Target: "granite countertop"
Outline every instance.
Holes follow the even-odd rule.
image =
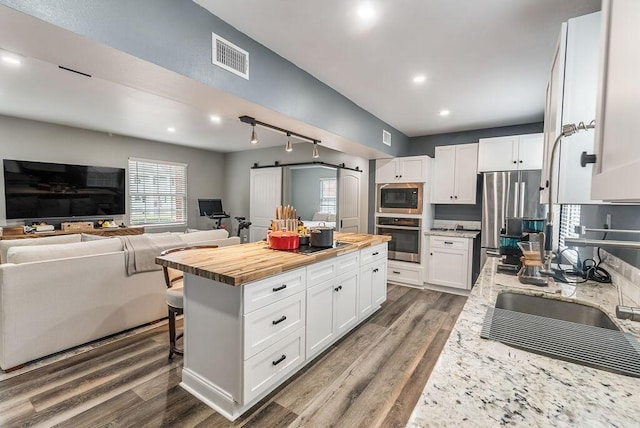
[[[640,323],[616,319],[613,315],[618,299],[617,287],[610,284],[585,283],[574,286],[554,283],[546,292],[541,288],[520,284],[516,277],[496,273],[497,258],[489,258],[482,271],[436,364],[408,423],[407,427],[460,426],[478,426],[482,427],[503,425],[524,426],[591,426],[638,426],[640,419],[640,378],[624,376],[519,350],[495,341],[482,339],[480,335],[487,308],[494,305],[496,297],[503,290],[515,290],[527,294],[539,295],[550,293],[552,298],[582,302],[600,307],[611,316],[623,331],[640,338]]]
[[[467,230],[452,230],[454,229],[446,230],[432,230],[434,229],[423,232],[425,235],[432,236],[436,236],[455,237],[475,239],[480,233],[479,231]]]
[[[328,249],[310,254],[301,254],[270,249],[265,241],[215,248],[173,253],[156,258],[156,263],[171,268],[179,270],[233,286],[240,286],[246,283],[269,277],[284,272],[382,243],[388,242],[392,237],[381,235],[376,235],[335,232],[334,239],[346,245]]]

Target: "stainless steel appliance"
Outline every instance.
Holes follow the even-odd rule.
[[[529,171],[515,171],[489,172],[483,174],[483,194],[481,246],[481,266],[488,256],[499,256],[500,238],[501,229],[506,228],[507,218],[530,218],[534,219],[545,218],[547,208],[539,203],[539,185],[541,177],[541,170],[531,170]]]
[[[382,213],[422,214],[423,200],[423,183],[391,183],[387,184],[377,184],[377,212]]]
[[[420,218],[405,218],[383,217],[377,217],[376,226],[376,234],[390,236],[391,240],[388,244],[388,258],[392,260],[406,261],[420,264],[422,227]]]

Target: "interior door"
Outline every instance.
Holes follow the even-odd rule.
[[[275,215],[276,206],[281,205],[282,201],[282,167],[275,167],[271,168],[250,169],[250,220],[252,224],[250,228],[250,241],[253,242],[265,239],[268,230]]]
[[[339,231],[346,232],[359,233],[360,219],[361,215],[360,208],[361,204],[360,197],[360,182],[362,173],[344,169],[338,169],[338,205],[337,209],[338,213],[338,221],[337,226]]]

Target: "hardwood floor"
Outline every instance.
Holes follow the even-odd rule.
[[[166,324],[0,381],[0,427],[29,426],[92,427],[96,426],[157,427],[163,426],[206,427],[246,426],[255,427],[404,427],[467,298],[436,292],[389,285],[387,301],[380,310],[359,327],[332,346],[296,375],[236,421],[232,423],[179,387],[182,363],[181,356],[168,361],[168,336]]]

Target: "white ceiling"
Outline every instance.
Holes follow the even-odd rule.
[[[600,0],[325,0],[321,1],[259,0],[194,0],[222,19],[335,89],[365,109],[409,136],[414,136],[542,121],[547,75],[561,24],[569,18],[600,10]],[[375,13],[373,19],[365,21],[358,17],[358,9],[366,3]],[[411,79],[418,74],[426,75],[425,84],[415,85]],[[449,117],[439,116],[440,109],[450,109]]]
[[[401,0],[371,3],[377,8],[379,20],[368,28],[359,26],[352,15],[360,3],[352,0],[331,0],[308,2],[241,0],[232,1],[198,0],[214,13],[326,83],[383,120],[411,136],[528,122],[541,120],[547,70],[561,21],[598,9],[600,0]],[[21,67],[10,67],[0,63],[0,114],[26,118],[224,152],[285,145],[284,135],[258,128],[261,143],[255,147],[248,144],[250,128],[236,119],[245,114],[322,141],[322,146],[367,158],[385,157],[382,153],[308,125],[19,12],[0,5],[0,47],[23,55]],[[410,80],[417,71],[427,74],[426,84],[416,87]],[[89,78],[57,68],[58,63],[93,75]],[[436,114],[443,107],[453,112],[445,119]],[[221,124],[214,123],[208,118],[213,114],[222,116]],[[175,133],[166,132],[169,126],[177,128]]]

